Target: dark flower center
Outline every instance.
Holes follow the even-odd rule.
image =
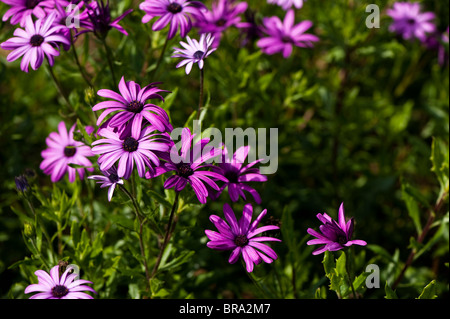
[[[346,243],[347,243],[347,239],[345,235],[346,234],[338,234],[336,241],[340,244],[343,245]]]
[[[57,298],[60,298],[67,295],[69,292],[68,290],[65,286],[61,285],[55,285],[57,286],[53,287],[51,291],[53,296]]]
[[[238,177],[239,175],[237,171],[231,170],[224,173],[225,176],[231,184],[232,183],[237,183],[238,181]]]
[[[68,146],[64,148],[64,155],[67,157],[72,157],[74,156],[76,152],[76,148],[72,146]]]
[[[44,41],[44,37],[38,34],[34,35],[30,38],[30,44],[35,47],[40,46]]]
[[[407,23],[411,25],[415,24],[415,22],[416,20],[412,18],[408,18],[410,19],[407,19]]]
[[[168,11],[174,14],[178,13],[182,11],[182,6],[179,4],[174,2],[170,4],[167,8]]]
[[[26,0],[25,5],[27,9],[33,9],[38,5],[41,0]]]
[[[191,165],[187,163],[184,163],[179,166],[178,167],[178,175],[182,177],[186,178],[192,175],[193,175],[194,172],[192,168],[191,169]]]
[[[248,239],[245,235],[238,235],[234,240],[234,242],[237,246],[242,247],[246,246],[248,243],[249,242]]]
[[[136,100],[131,102],[127,105],[128,110],[135,113],[139,113],[143,110],[143,106],[144,106],[142,102]]]
[[[220,19],[216,21],[216,25],[219,26],[224,26],[226,24],[226,20],[224,18],[220,18]]]
[[[281,40],[285,43],[292,43],[292,40],[290,36],[286,35],[284,35]]]
[[[123,145],[123,149],[128,152],[132,152],[136,151],[139,145],[139,142],[135,139],[132,137],[126,137],[124,141],[122,145]]]
[[[197,51],[193,54],[193,57],[197,59],[201,59],[203,57],[204,53],[204,52],[199,50]]]
[[[111,183],[117,183],[119,180],[118,176],[116,175],[118,174],[110,174],[108,177]]]

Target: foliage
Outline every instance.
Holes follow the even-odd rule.
[[[30,298],[23,290],[37,280],[34,272],[39,269],[49,270],[61,260],[80,266],[81,278],[91,280],[99,298],[319,298],[428,299],[448,297],[449,216],[448,207],[449,171],[449,67],[438,63],[437,53],[416,41],[406,41],[389,31],[390,18],[385,12],[395,1],[382,1],[380,28],[366,28],[366,3],[362,1],[328,1],[308,0],[296,14],[296,21],[308,19],[314,22],[313,31],[320,39],[312,48],[295,48],[287,60],[281,54],[264,55],[252,40],[244,44],[242,32],[232,27],[223,35],[219,48],[206,59],[204,68],[205,102],[200,118],[202,129],[256,128],[278,128],[278,170],[265,182],[255,186],[263,199],[261,205],[254,205],[255,211],[268,210],[266,218],[281,221],[281,233],[273,234],[283,242],[271,244],[279,258],[271,264],[259,264],[250,275],[240,263],[228,264],[229,252],[213,251],[206,246],[205,229],[212,229],[210,214],[223,215],[223,204],[230,201],[226,191],[216,200],[200,206],[193,192],[183,192],[175,212],[175,228],[156,273],[147,283],[145,269],[153,270],[175,200],[175,191],[163,189],[164,176],[143,180],[135,173],[124,185],[136,201],[140,217],[136,216],[134,202],[117,188],[110,203],[106,191],[87,178],[70,184],[67,177],[55,184],[39,169],[46,138],[63,119],[68,126],[77,123],[76,139],[90,145],[95,138],[84,133],[87,125],[95,126],[96,116],[91,107],[102,100],[96,93],[99,88],[117,90],[117,84],[112,81],[104,47],[91,33],[84,34],[76,41],[76,51],[95,88],[87,86],[74,61],[73,48],[56,57],[53,69],[73,108],[68,108],[45,67],[26,73],[20,71],[19,62],[6,62],[7,51],[0,51],[0,159],[0,298]],[[129,32],[128,37],[112,28],[106,39],[112,51],[114,72],[143,85],[158,81],[161,88],[170,91],[161,105],[168,113],[174,127],[191,127],[196,116],[200,88],[199,71],[195,64],[189,76],[175,66],[180,60],[171,58],[171,49],[181,41],[178,33],[163,52],[167,29],[152,32],[150,23],[142,25],[138,0],[110,1],[114,18],[129,8],[136,9],[120,23]],[[355,237],[367,241],[367,247],[352,246],[349,250],[313,256],[306,229],[320,227],[315,214],[325,212],[336,219],[340,202],[345,202],[346,214],[355,218]],[[264,16],[285,16],[282,8],[257,0],[247,0],[259,23]],[[443,30],[448,26],[448,2],[420,1],[424,8],[437,14],[438,29]],[[380,268],[380,288],[366,288],[366,280],[370,274],[365,268],[374,263]],[[17,190],[13,177],[24,174],[28,168],[35,172],[27,175],[31,187],[24,192]],[[7,22],[0,22],[0,43],[13,36],[14,28]],[[234,212],[242,212],[243,202],[233,203]],[[0,2],[0,14],[6,12],[8,6]],[[198,38],[194,28],[189,35]]]

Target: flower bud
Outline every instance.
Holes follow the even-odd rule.
[[[26,222],[24,225],[24,235],[29,238],[33,236],[35,233],[34,228],[32,224]]]

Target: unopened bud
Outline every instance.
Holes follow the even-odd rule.
[[[15,180],[16,188],[23,193],[23,192],[27,191],[27,190],[30,186],[27,179],[25,175],[21,175],[16,177],[15,176]]]
[[[33,236],[34,234],[34,228],[32,224],[26,222],[24,225],[24,235],[29,238]]]
[[[88,105],[92,106],[96,104],[96,95],[94,89],[92,87],[88,87],[90,88],[85,89],[85,100]]]

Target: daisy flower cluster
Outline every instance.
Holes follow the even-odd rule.
[[[269,180],[258,167],[262,160],[249,161],[250,146],[244,145],[230,152],[224,144],[211,148],[209,138],[205,138],[186,127],[181,127],[178,140],[168,110],[164,108],[165,95],[170,93],[162,82],[138,83],[126,74],[116,82],[113,74],[114,90],[103,87],[97,90],[92,109],[96,118],[96,128],[88,126],[85,133],[93,139],[92,143],[75,139],[77,124],[60,121],[55,132],[51,132],[45,140],[47,148],[42,151],[40,169],[55,183],[60,182],[66,175],[70,183],[86,178],[96,181],[102,189],[107,188],[106,197],[110,205],[115,205],[114,191],[118,188],[123,189],[135,177],[145,180],[160,179],[165,190],[173,190],[176,194],[176,201],[181,193],[203,205],[210,201],[226,200],[234,204],[243,204],[242,213],[237,217],[231,205],[225,202],[222,207],[223,217],[212,213],[208,219],[216,229],[204,231],[208,241],[205,246],[218,251],[231,251],[227,261],[232,265],[242,258],[247,272],[251,273],[257,265],[274,262],[279,256],[269,244],[282,241],[270,232],[280,231],[280,225],[260,225],[267,214],[267,209],[262,209],[255,219],[253,203],[263,206],[263,199],[256,188]],[[217,53],[228,29],[233,28],[256,35],[255,46],[266,55],[280,54],[286,60],[299,48],[313,48],[320,38],[313,33],[313,22],[309,20],[298,21],[298,11],[309,3],[302,0],[267,0],[267,3],[282,7],[284,17],[271,16],[243,21],[242,16],[250,10],[246,1],[214,0],[210,9],[202,1],[174,0],[144,0],[139,5],[142,23],[152,23],[152,32],[167,32],[166,42],[178,36],[183,39],[173,50],[174,68],[184,68],[188,76],[196,63],[201,72],[199,115],[203,96],[203,72],[207,59]],[[22,71],[38,70],[45,60],[52,67],[62,48],[68,50],[82,34],[91,33],[103,42],[112,28],[125,36],[129,34],[119,23],[134,10],[129,8],[113,20],[108,1],[78,1],[74,3],[63,0],[48,1],[0,0],[10,7],[2,19],[18,26],[14,31],[15,36],[0,44],[1,48],[12,51],[7,56],[8,63],[21,58],[20,67]],[[41,269],[35,272],[38,282],[27,287],[24,293],[39,292],[31,298],[92,298],[86,291],[95,293],[90,281],[77,279],[68,269],[61,273],[59,266],[53,266],[49,274]],[[354,219],[346,220],[342,203],[336,221],[325,213],[316,215],[321,224],[318,231],[308,227],[307,233],[315,237],[307,245],[323,245],[312,254],[345,249],[352,245],[366,246],[366,241],[353,239]],[[406,40],[417,39],[424,43],[436,32],[433,13],[422,12],[419,3],[396,3],[387,12],[393,20],[390,30],[399,34]],[[16,178],[16,187],[23,192],[29,187],[26,178]],[[448,32],[440,36],[439,41],[448,42]],[[197,30],[198,38],[189,35],[192,29]]]

